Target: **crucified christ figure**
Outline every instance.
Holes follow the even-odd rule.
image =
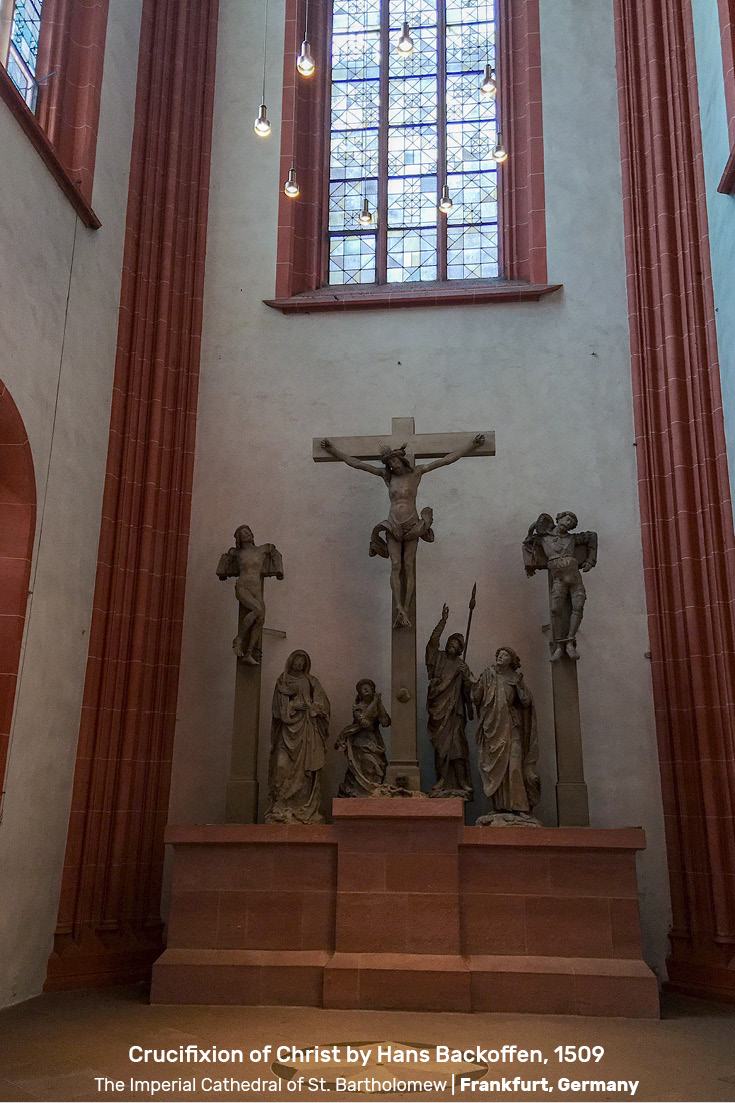
[[[341,451],[327,438],[321,439],[321,446],[335,458],[354,468],[382,478],[388,489],[390,504],[388,518],[372,530],[369,554],[389,558],[391,563],[390,583],[396,609],[394,628],[411,627],[408,612],[415,587],[415,562],[418,539],[433,542],[434,536],[432,529],[433,511],[427,506],[418,514],[416,503],[417,493],[422,476],[428,472],[451,464],[468,455],[485,443],[485,434],[478,434],[468,444],[424,465],[414,464],[406,453],[406,446],[381,449],[382,467],[362,461]]]

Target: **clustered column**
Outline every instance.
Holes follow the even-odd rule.
[[[668,963],[670,983],[693,994],[735,996],[735,837],[732,826],[735,785],[735,542],[726,455],[710,263],[691,0],[615,0],[635,423],[654,695],[662,779],[673,910],[672,953]]]
[[[49,988],[142,976],[162,949],[160,910],[163,846],[173,741],[189,524],[200,347],[218,0],[144,0],[116,363],[98,565],[84,700],[55,948],[49,964]]]

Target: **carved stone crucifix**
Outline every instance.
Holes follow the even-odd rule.
[[[392,620],[391,675],[391,759],[387,779],[391,784],[402,778],[406,787],[420,789],[417,744],[415,582],[415,560],[418,539],[433,541],[432,511],[427,507],[418,512],[415,499],[422,476],[429,471],[452,463],[466,456],[491,456],[495,454],[495,437],[493,432],[480,433],[416,434],[414,418],[393,418],[391,435],[314,439],[313,458],[315,462],[341,461],[359,470],[379,476],[385,481],[390,496],[390,510],[387,520],[375,526],[371,535],[369,553],[391,559]],[[422,466],[415,463],[418,458],[435,461]],[[366,460],[381,460],[381,468],[370,464]]]

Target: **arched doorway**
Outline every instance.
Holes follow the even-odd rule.
[[[0,788],[4,780],[27,603],[36,515],[36,489],[32,455],[25,426],[16,406],[5,385],[0,380]]]

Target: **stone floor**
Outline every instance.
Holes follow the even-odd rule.
[[[559,1080],[640,1081],[633,1097],[638,1100],[735,1101],[735,1008],[674,996],[664,997],[662,1020],[638,1020],[521,1015],[337,1011],[293,1008],[150,1006],[143,989],[133,987],[48,994],[0,1012],[0,1100],[184,1100],[232,1099],[279,1100],[406,1099],[438,1100],[452,1098],[452,1064],[392,1065],[381,1068],[378,1078],[446,1081],[445,1089],[390,1093],[291,1090],[283,1079],[275,1090],[212,1090],[204,1079],[275,1080],[269,1063],[251,1063],[249,1053],[268,1044],[294,1046],[386,1043],[500,1050],[504,1043],[542,1051],[546,1064],[494,1063],[473,1090],[456,1088],[454,1098],[486,1100],[563,1099],[629,1099],[630,1091],[560,1089]],[[171,1049],[189,1045],[244,1050],[245,1061],[237,1064],[132,1064],[128,1055],[129,1046]],[[604,1055],[598,1063],[558,1064],[555,1046],[604,1046]],[[131,1090],[131,1080],[196,1080],[196,1089],[151,1091]],[[546,1077],[550,1088],[503,1090],[502,1078],[526,1081]],[[95,1077],[124,1082],[124,1090],[98,1090]],[[318,1079],[327,1067],[314,1064],[306,1074]],[[343,1074],[351,1080],[366,1076],[352,1067]],[[501,1081],[492,1091],[481,1091],[483,1082]]]

